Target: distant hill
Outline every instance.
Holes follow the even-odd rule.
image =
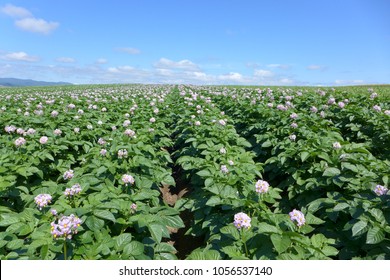
[[[28,79],[8,78],[0,78],[0,86],[7,87],[14,87],[33,86],[46,86],[65,85],[72,85],[71,83],[63,82],[51,82],[39,81]]]

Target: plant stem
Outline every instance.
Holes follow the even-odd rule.
[[[245,254],[246,257],[249,258],[249,255],[247,247],[245,238],[244,237],[244,232],[243,234],[242,230],[240,230],[240,233],[243,244],[244,244]]]
[[[67,260],[67,242],[65,237],[64,244],[64,260]]]

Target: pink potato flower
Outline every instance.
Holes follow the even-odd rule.
[[[20,137],[16,139],[14,143],[15,145],[15,146],[19,147],[26,144],[26,140],[22,137]]]
[[[74,171],[70,169],[71,170],[67,170],[64,174],[63,177],[65,180],[69,180],[73,178],[74,176]]]
[[[122,177],[122,179],[123,183],[127,186],[128,184],[133,185],[135,181],[135,179],[133,178],[134,177],[128,174],[124,174]]]
[[[304,214],[300,211],[295,209],[293,211],[289,213],[290,218],[292,222],[296,221],[299,228],[300,227],[304,225],[306,221],[305,220]]]
[[[381,196],[387,194],[388,190],[385,186],[379,185],[377,185],[374,190],[375,193],[379,196]]]
[[[48,140],[48,137],[46,136],[42,136],[39,141],[41,145],[42,144],[46,144]]]
[[[255,189],[256,187],[256,192],[261,194],[266,193],[268,192],[269,188],[269,183],[263,180],[259,180],[256,182]]]
[[[49,194],[38,194],[34,199],[34,200],[37,205],[40,211],[42,208],[46,206],[51,202],[52,198],[53,197]]]
[[[59,218],[57,223],[52,221],[51,226],[51,233],[54,238],[59,238],[63,237],[67,239],[71,239],[73,235],[78,233],[78,227],[81,225],[82,221],[78,217],[73,214],[69,215],[71,216],[63,216]]]
[[[238,229],[244,228],[245,229],[249,229],[251,226],[251,218],[246,214],[242,212],[241,212],[234,215],[234,223],[233,221],[234,226]]]
[[[80,193],[81,191],[82,190],[80,185],[78,184],[73,185],[71,188],[66,188],[64,192],[64,195],[67,197],[71,197],[75,196],[75,195]]]

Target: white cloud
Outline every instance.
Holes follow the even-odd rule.
[[[125,65],[126,66],[111,67],[107,68],[108,72],[113,73],[129,73],[134,71],[135,69],[134,67]]]
[[[267,67],[272,68],[276,68],[284,70],[287,70],[291,68],[290,65],[286,64],[268,64]]]
[[[159,61],[154,64],[154,67],[158,69],[177,69],[196,72],[200,70],[198,65],[197,65],[189,60],[186,59],[178,61],[173,61],[165,58],[161,58]]]
[[[335,83],[337,85],[353,85],[364,84],[364,80],[335,80],[334,84]]]
[[[257,69],[255,70],[253,75],[256,77],[263,78],[269,78],[274,76],[274,73],[272,71],[268,70],[261,69]]]
[[[235,72],[231,72],[227,74],[218,75],[218,77],[217,77],[219,81],[230,83],[230,82],[245,83],[247,79],[245,79],[243,75],[239,73]]]
[[[175,74],[175,72],[169,69],[165,69],[159,68],[160,69],[156,69],[156,73],[157,75],[166,76],[174,76]]]
[[[2,56],[0,58],[4,60],[14,61],[18,61],[33,62],[39,61],[39,57],[35,56],[31,56],[24,52],[11,52],[13,53],[9,53]]]
[[[37,33],[41,33],[46,35],[50,33],[54,30],[59,26],[59,22],[48,22],[43,19],[39,19],[32,17],[27,17],[29,18],[25,18],[15,21],[15,25],[19,28],[26,31]]]
[[[76,60],[74,58],[68,57],[60,57],[56,59],[56,61],[64,63],[74,63]]]
[[[96,63],[99,64],[105,64],[109,61],[108,60],[104,58],[100,58],[96,60]]]
[[[142,52],[138,49],[136,48],[132,48],[126,47],[124,48],[116,48],[117,51],[126,53],[134,55],[139,54]]]
[[[283,85],[289,85],[294,83],[294,80],[289,78],[281,78],[280,80],[279,78],[279,83]]]
[[[0,12],[16,19],[14,22],[15,26],[22,30],[30,32],[39,33],[47,35],[57,28],[58,28],[59,24],[58,22],[49,22],[43,19],[34,17],[32,13],[28,10],[22,7],[15,6],[10,4],[1,7]]]
[[[30,11],[22,7],[15,6],[11,4],[8,4],[0,8],[0,12],[9,16],[16,18],[20,18],[31,17],[32,15]]]
[[[306,67],[308,70],[317,70],[322,71],[326,70],[327,67],[322,65],[319,65],[313,64]]]

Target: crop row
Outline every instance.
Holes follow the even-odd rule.
[[[3,127],[0,133],[0,259],[7,259],[272,259],[388,259],[390,254],[390,204],[387,192],[390,162],[390,103],[384,96],[379,96],[372,90],[347,92],[337,89],[279,89],[135,85],[131,86],[87,86],[56,88],[1,89],[0,118]]]

